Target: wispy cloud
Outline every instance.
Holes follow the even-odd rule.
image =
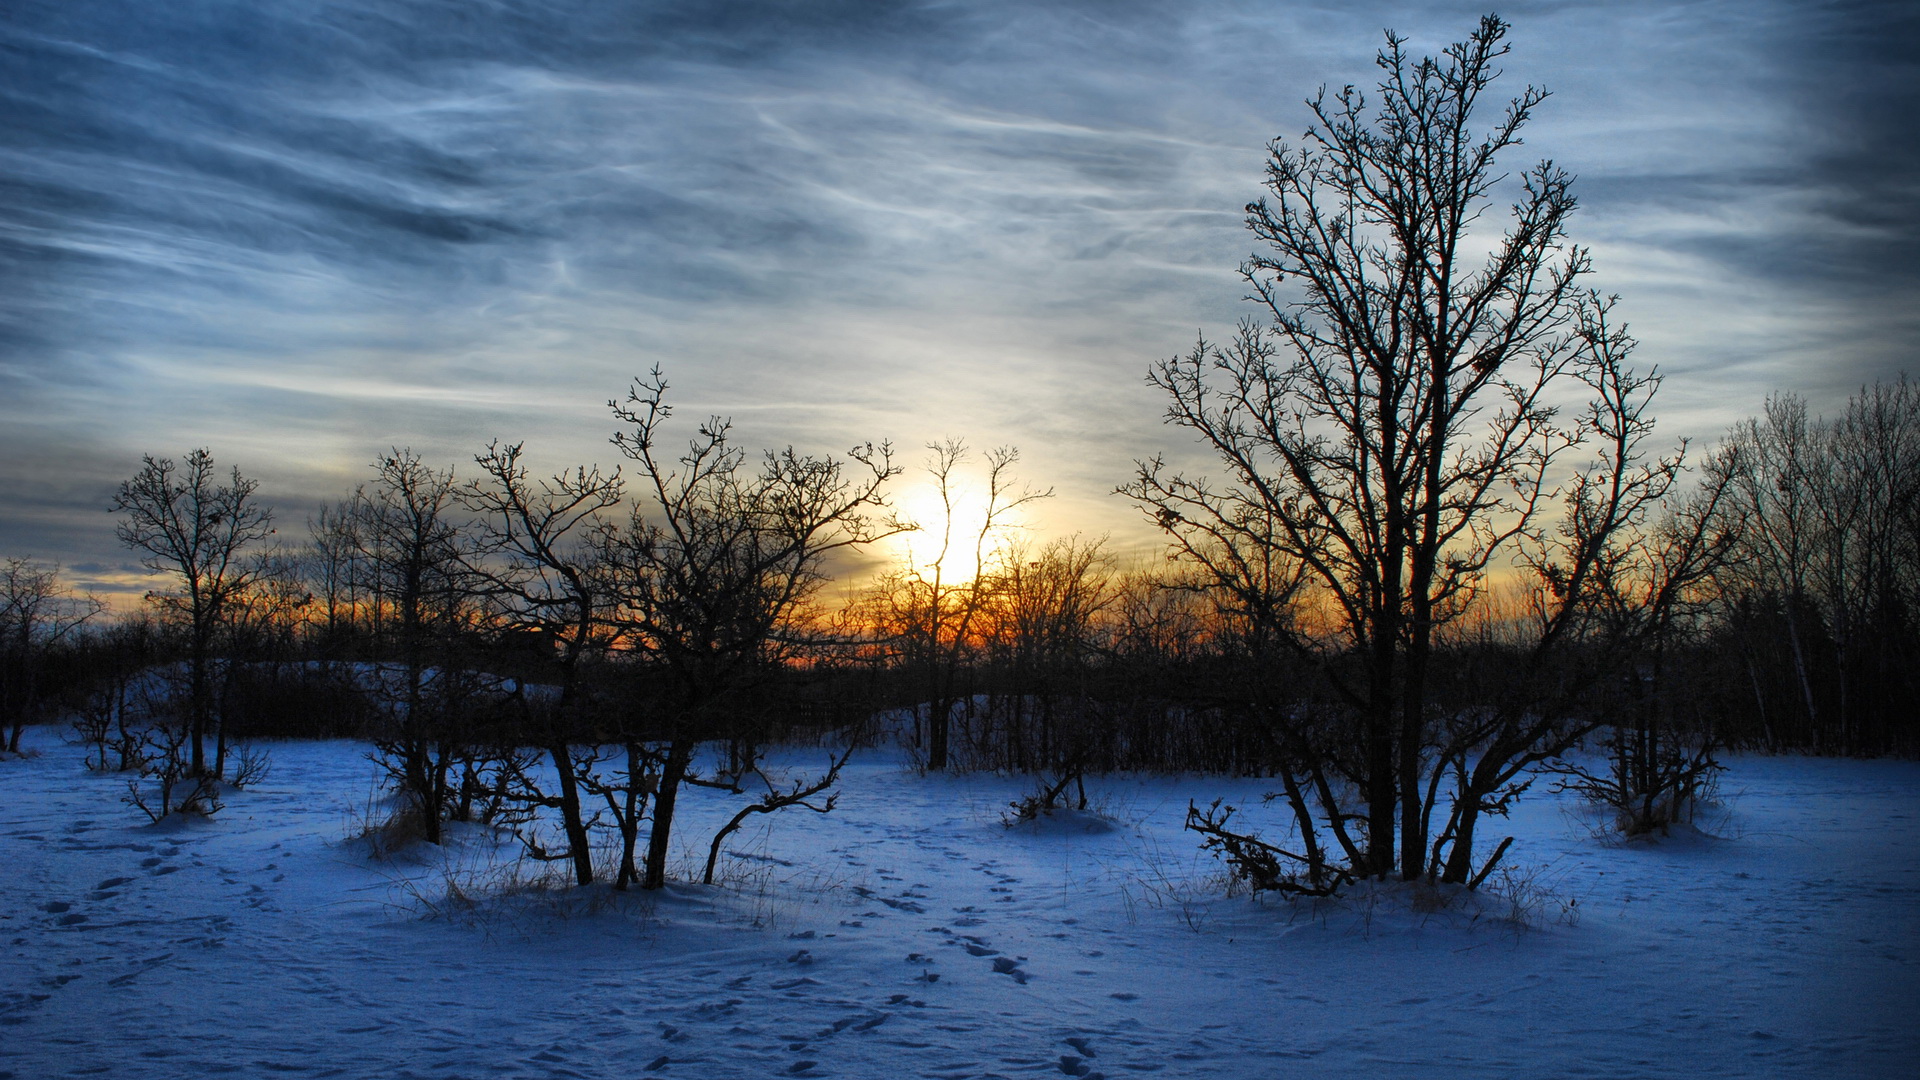
[[[907,447],[950,434],[1026,447],[1029,472],[1062,492],[1044,514],[1055,528],[1127,529],[1129,511],[1105,495],[1135,457],[1179,445],[1140,378],[1146,364],[1241,315],[1242,205],[1257,194],[1264,140],[1305,126],[1301,100],[1322,83],[1366,82],[1383,25],[1430,51],[1465,33],[1477,5],[1262,3],[602,3],[585,0],[308,0],[271,3],[70,0],[9,5],[0,34],[0,451],[13,495],[0,512],[0,549],[118,566],[103,505],[140,454],[211,445],[295,508],[340,492],[377,450],[401,443],[456,461],[497,435],[526,440],[553,463],[610,457],[603,401],[655,362],[667,368],[688,414],[735,413],[744,439],[825,449],[889,435]],[[1622,293],[1647,359],[1668,370],[1668,426],[1707,437],[1778,387],[1827,396],[1910,363],[1915,289],[1915,17],[1901,4],[1520,3],[1508,81],[1554,88],[1524,152],[1553,157],[1581,174],[1579,238],[1597,247],[1602,287]]]

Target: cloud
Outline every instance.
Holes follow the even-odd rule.
[[[524,439],[557,462],[609,457],[604,400],[655,362],[667,367],[687,414],[735,413],[743,439],[823,450],[890,435],[907,447],[948,435],[1024,446],[1031,475],[1062,490],[1045,515],[1060,528],[1128,529],[1129,511],[1105,494],[1138,456],[1182,447],[1140,381],[1146,365],[1244,313],[1235,267],[1250,249],[1240,210],[1258,191],[1263,142],[1306,125],[1300,101],[1322,83],[1369,82],[1381,26],[1396,26],[1429,52],[1462,35],[1480,11],[1472,4],[756,2],[607,4],[598,0],[323,0],[278,4],[72,0],[13,4],[0,30],[0,456],[11,476],[0,541],[108,565],[124,561],[92,515],[141,454],[209,445],[300,506],[343,492],[377,450],[401,444],[456,462],[496,435]],[[1623,292],[1646,358],[1669,371],[1674,430],[1709,436],[1777,387],[1827,394],[1908,363],[1914,274],[1913,16],[1894,4],[1635,3],[1520,3],[1506,91],[1532,80],[1555,89],[1523,149],[1574,167],[1585,206],[1575,233],[1601,253],[1601,286]]]

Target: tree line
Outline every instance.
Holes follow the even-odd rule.
[[[1290,826],[1283,837],[1245,831],[1229,806],[1192,807],[1188,824],[1257,888],[1321,895],[1363,878],[1479,884],[1507,849],[1481,838],[1542,777],[1613,805],[1630,831],[1664,827],[1709,790],[1719,748],[1913,754],[1920,744],[1911,712],[1920,642],[1920,393],[1904,380],[1865,387],[1831,419],[1784,395],[1703,455],[1657,441],[1652,406],[1662,378],[1631,363],[1635,344],[1566,228],[1577,207],[1571,174],[1545,160],[1514,176],[1498,164],[1547,95],[1531,86],[1475,128],[1508,43],[1492,16],[1439,56],[1416,59],[1389,33],[1373,91],[1321,92],[1302,140],[1270,145],[1265,196],[1246,208],[1260,250],[1241,269],[1261,316],[1151,368],[1172,430],[1199,445],[1212,473],[1143,460],[1119,489],[1163,534],[1167,560],[1122,567],[1096,537],[1031,543],[1011,524],[1050,492],[1021,482],[1016,451],[933,444],[918,480],[940,497],[934,521],[903,521],[887,497],[903,472],[885,443],[834,456],[743,451],[719,417],[678,436],[658,369],[611,404],[622,466],[533,475],[521,444],[493,442],[456,470],[397,447],[374,461],[369,481],[286,541],[251,481],[202,452],[147,460],[115,497],[121,538],[168,581],[140,614],[106,626],[44,566],[12,560],[1,624],[9,730],[60,709],[79,713],[101,768],[168,762],[158,813],[215,799],[234,738],[271,733],[368,737],[426,840],[456,819],[482,818],[518,827],[531,854],[623,887],[664,882],[676,801],[688,785],[725,788],[746,800],[710,850],[752,813],[828,805],[845,747],[897,736],[926,770],[996,769],[1043,775],[1027,813],[1047,810],[1105,770],[1189,770],[1271,777]],[[924,558],[905,558],[839,604],[822,589],[843,556],[917,528]],[[775,776],[761,767],[768,744],[830,732],[844,747],[813,776]],[[139,706],[165,723],[127,725],[139,687],[165,675],[169,688]],[[1512,199],[1503,232],[1481,234],[1495,197]]]

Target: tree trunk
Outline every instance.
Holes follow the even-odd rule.
[[[1367,782],[1368,819],[1367,866],[1362,869],[1363,876],[1383,878],[1392,873],[1396,861],[1395,820],[1398,807],[1395,768],[1395,698],[1392,692],[1396,628],[1390,619],[1380,619],[1374,627],[1374,667],[1367,719],[1368,747]]]
[[[949,727],[951,704],[943,695],[936,694],[935,699],[928,704],[928,749],[927,766],[929,771],[943,771],[948,767],[949,753]]]
[[[208,713],[207,700],[207,644],[201,640],[201,632],[196,627],[189,662],[189,718],[191,747],[190,764],[192,775],[197,778],[205,775],[204,738]]]
[[[1398,779],[1401,814],[1400,859],[1402,880],[1413,881],[1424,874],[1427,842],[1421,792],[1422,754],[1425,732],[1424,718],[1425,630],[1423,626],[1418,630],[1408,657],[1398,747]]]
[[[625,746],[627,757],[627,784],[624,800],[624,811],[619,817],[619,827],[622,840],[621,861],[615,885],[616,890],[625,891],[629,885],[639,882],[640,876],[635,861],[638,827],[642,804],[641,784],[643,753],[639,743],[629,742]]]
[[[1472,873],[1472,859],[1475,829],[1478,815],[1478,797],[1470,790],[1461,792],[1457,818],[1454,824],[1454,837],[1441,881],[1450,884],[1465,884]]]
[[[549,747],[548,752],[557,772],[560,788],[560,806],[563,830],[566,835],[578,885],[589,885],[595,880],[588,834],[583,818],[578,784],[573,771],[569,749],[562,740]]]
[[[648,850],[641,887],[646,890],[660,889],[665,883],[665,865],[668,857],[671,826],[679,787],[687,771],[693,747],[693,740],[683,735],[676,735],[669,750],[655,798]]]

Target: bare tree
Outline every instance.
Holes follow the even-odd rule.
[[[580,672],[583,661],[609,646],[614,602],[597,567],[590,534],[602,524],[602,513],[620,504],[624,484],[617,469],[610,475],[584,467],[533,481],[522,461],[522,444],[502,445],[496,442],[475,459],[484,476],[460,490],[461,501],[480,517],[485,557],[475,562],[486,592],[516,626],[529,629],[551,644],[561,681],[556,721],[541,740],[558,776],[558,792],[550,797],[528,785],[527,797],[559,809],[577,883],[590,884],[594,875],[587,820],[581,805],[580,772],[603,789],[591,767],[598,754],[576,763],[568,747],[579,736]],[[625,888],[634,872],[632,853],[640,805],[638,785],[630,781],[621,791],[603,790],[621,826],[624,856],[616,887]],[[627,756],[630,766],[642,759],[630,746]]]
[[[1103,553],[1104,539],[1086,540],[1077,535],[1057,539],[1036,548],[1023,542],[1007,543],[996,558],[985,620],[986,662],[994,676],[992,717],[1001,727],[996,736],[1003,768],[1053,771],[1075,777],[1096,763],[1096,751],[1110,750],[1111,732],[1103,730],[1091,686],[1099,619],[1115,598],[1111,559]]]
[[[183,622],[187,637],[189,769],[195,777],[206,775],[204,743],[212,717],[211,671],[215,641],[231,603],[249,584],[253,566],[243,557],[249,547],[272,535],[272,513],[253,498],[258,484],[233,468],[226,483],[220,483],[210,451],[196,448],[180,462],[145,455],[142,468],[117,491],[112,508],[123,515],[116,532],[122,542],[144,553],[141,563],[151,571],[176,577],[175,590],[151,593],[148,599]]]
[[[42,705],[42,677],[46,658],[106,608],[104,602],[90,594],[76,594],[60,581],[59,567],[42,565],[24,558],[0,559],[0,724],[4,724],[4,751],[17,754],[25,727],[39,717]]]
[[[1804,400],[1786,394],[1769,397],[1762,415],[1735,426],[1723,447],[1730,487],[1723,517],[1742,528],[1739,555],[1720,578],[1727,602],[1722,627],[1743,658],[1763,742],[1843,753],[1878,752],[1911,743],[1913,729],[1905,721],[1915,684],[1905,659],[1920,636],[1911,613],[1920,609],[1920,450],[1920,390],[1904,379],[1863,388],[1836,418],[1816,417]]]
[[[925,711],[926,767],[937,772],[950,766],[953,712],[960,698],[958,682],[994,579],[987,564],[1017,508],[1052,495],[1051,489],[1036,490],[1019,483],[1012,474],[1020,454],[1015,447],[999,447],[986,454],[986,489],[977,528],[964,527],[960,517],[966,511],[962,472],[971,455],[963,441],[928,444],[929,456],[925,469],[940,502],[938,524],[916,523],[916,527],[938,538],[930,557],[916,559],[885,584],[886,621],[904,648],[907,664],[919,672]],[[960,577],[949,564],[963,553],[971,559],[972,573]]]
[[[374,681],[391,708],[392,728],[379,742],[384,763],[421,819],[426,841],[440,844],[443,823],[455,802],[449,775],[469,748],[469,735],[459,729],[458,705],[464,672],[452,661],[451,648],[471,617],[472,578],[466,561],[469,543],[453,513],[458,509],[454,471],[434,469],[409,449],[397,449],[373,461],[376,480],[356,493],[353,503],[356,563],[365,591],[379,612],[397,656],[397,667],[380,671]]]
[[[135,612],[107,624],[82,642],[87,654],[87,688],[75,706],[74,731],[79,740],[91,747],[86,767],[97,771],[128,772],[142,767],[143,725],[149,718],[150,695],[142,692],[140,673],[149,666],[157,650],[157,629],[147,612]]]
[[[323,506],[316,516],[308,520],[309,540],[305,554],[306,577],[313,593],[321,657],[329,660],[339,658],[363,616],[355,567],[359,547],[353,500]]]
[[[905,529],[890,513],[881,488],[897,474],[887,446],[861,445],[850,450],[846,460],[801,455],[792,449],[765,453],[757,470],[748,470],[744,452],[730,443],[728,422],[715,416],[700,426],[684,452],[672,457],[660,441],[672,410],[665,400],[668,385],[657,369],[633,385],[625,401],[609,403],[630,429],[616,436],[616,445],[635,462],[645,494],[622,529],[602,533],[603,563],[617,596],[623,643],[651,673],[654,742],[664,744],[641,887],[655,890],[663,885],[677,796],[683,783],[704,783],[734,790],[754,754],[736,752],[732,777],[700,778],[690,768],[696,747],[714,740],[752,741],[755,692],[807,644],[798,626],[808,601],[826,581],[828,558]]]
[[[1472,834],[1458,829],[1436,845],[1430,823],[1441,780],[1462,744],[1442,732],[1432,669],[1440,635],[1483,597],[1489,572],[1547,533],[1556,467],[1572,448],[1621,428],[1635,449],[1652,383],[1623,368],[1630,340],[1607,325],[1608,302],[1582,287],[1590,258],[1565,235],[1575,204],[1569,173],[1544,160],[1511,181],[1497,164],[1547,93],[1529,86],[1481,132],[1472,123],[1507,51],[1506,24],[1491,15],[1440,57],[1413,60],[1389,31],[1375,100],[1352,85],[1308,102],[1314,121],[1298,147],[1275,140],[1266,170],[1269,196],[1248,206],[1248,227],[1267,245],[1241,268],[1272,326],[1246,322],[1228,346],[1207,344],[1156,366],[1149,379],[1169,396],[1168,421],[1193,433],[1228,470],[1223,480],[1186,476],[1153,459],[1124,490],[1167,530],[1178,552],[1204,570],[1279,643],[1314,663],[1326,692],[1325,706],[1263,705],[1287,752],[1306,770],[1294,801],[1303,831],[1313,832],[1312,800],[1358,876],[1412,878],[1471,857]],[[1554,567],[1563,580],[1554,608],[1580,609],[1612,533],[1671,485],[1677,459],[1641,460],[1636,451],[1603,456],[1574,496],[1587,531]],[[1515,193],[1507,230],[1485,242],[1474,232],[1503,183]],[[1515,758],[1551,748],[1519,729],[1489,775],[1504,775]],[[1591,396],[1593,407],[1567,418],[1555,404],[1573,392]],[[1343,778],[1360,791],[1358,810],[1340,795]]]

